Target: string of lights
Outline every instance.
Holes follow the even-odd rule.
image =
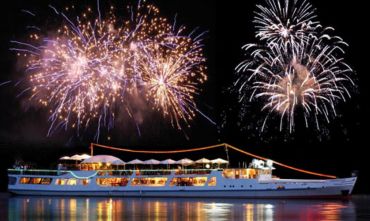
[[[268,158],[263,157],[243,150],[229,144],[225,143],[218,144],[195,148],[189,149],[169,150],[163,151],[165,150],[137,150],[125,148],[119,148],[100,144],[92,143],[90,145],[91,155],[93,155],[93,151],[94,147],[96,147],[113,150],[127,152],[135,153],[156,154],[172,154],[192,152],[200,151],[205,150],[212,149],[220,147],[224,147],[232,149],[236,151],[255,158],[262,160],[268,160]],[[337,178],[336,176],[327,174],[319,173],[307,170],[302,169],[295,167],[279,162],[273,160],[273,163],[284,168],[311,175],[328,178],[334,179]]]

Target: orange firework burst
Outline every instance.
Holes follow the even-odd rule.
[[[57,16],[62,18],[62,24],[52,34],[32,33],[29,42],[12,41],[18,46],[13,49],[20,55],[27,57],[26,69],[29,74],[31,94],[29,98],[51,110],[49,119],[51,123],[49,134],[62,127],[66,129],[70,127],[87,127],[91,124],[98,123],[96,138],[99,137],[101,125],[110,129],[114,124],[115,116],[119,113],[128,111],[128,116],[132,116],[128,106],[132,106],[128,97],[135,92],[147,100],[148,104],[158,111],[162,111],[164,116],[170,116],[171,122],[180,129],[183,121],[187,125],[194,116],[197,109],[193,96],[198,92],[197,86],[206,80],[204,58],[201,46],[201,36],[184,35],[184,27],[177,28],[165,18],[160,16],[158,7],[140,1],[137,7],[128,7],[128,18],[116,18],[115,7],[110,7],[106,17],[102,19],[98,5],[98,17],[90,7],[83,14],[72,20],[64,14],[71,9],[60,11],[50,6]]]

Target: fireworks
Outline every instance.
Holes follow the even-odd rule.
[[[93,124],[97,124],[96,138],[99,137],[101,127],[113,128],[116,115],[126,112],[128,116],[132,116],[130,108],[136,104],[130,100],[141,99],[146,101],[148,106],[155,110],[162,111],[164,116],[170,116],[171,122],[180,129],[185,122],[187,126],[197,110],[193,97],[199,92],[198,85],[206,81],[205,62],[202,49],[201,36],[186,35],[184,27],[177,28],[165,18],[161,16],[157,7],[140,1],[136,7],[127,7],[127,18],[116,18],[114,6],[102,16],[98,3],[98,15],[90,8],[73,20],[65,14],[71,11],[70,7],[61,12],[51,6],[50,7],[57,17],[61,19],[61,26],[54,31],[47,30],[43,32],[39,28],[35,28],[38,32],[31,34],[29,40],[24,42],[12,41],[16,46],[10,50],[17,51],[19,56],[25,56],[27,61],[26,68],[30,86],[26,90],[31,91],[29,100],[45,107],[50,111],[49,121],[51,122],[49,135],[61,128],[86,128]]]
[[[200,48],[195,47],[183,53],[175,53],[174,55],[164,54],[149,55],[148,58],[156,58],[154,59],[144,59],[145,61],[141,63],[141,71],[143,74],[143,79],[146,83],[148,92],[147,97],[149,99],[153,99],[155,108],[163,113],[164,116],[170,116],[172,124],[178,126],[176,127],[181,128],[180,121],[181,119],[187,121],[192,119],[195,114],[194,109],[195,105],[193,96],[198,92],[195,82],[203,83],[207,79],[204,72],[205,68],[199,64],[204,63],[204,58],[199,56]]]
[[[285,118],[290,132],[294,131],[295,119],[299,114],[304,117],[306,127],[309,127],[309,122],[312,117],[315,121],[316,126],[319,130],[320,115],[328,122],[332,116],[336,115],[336,103],[341,100],[345,101],[350,97],[349,86],[354,85],[350,77],[353,71],[344,61],[342,57],[344,53],[343,47],[347,45],[340,37],[330,35],[331,28],[322,28],[318,22],[309,20],[315,18],[314,10],[310,4],[305,1],[301,1],[301,5],[298,5],[299,1],[286,1],[282,4],[280,0],[273,1],[267,0],[270,9],[258,5],[260,12],[256,12],[257,32],[257,37],[263,45],[253,44],[248,44],[242,47],[250,57],[237,66],[238,78],[235,83],[238,89],[241,104],[248,103],[257,100],[262,102],[262,110],[268,112],[261,129],[264,130],[266,122],[271,116],[280,115],[280,130],[282,130]],[[286,33],[283,29],[289,29]]]
[[[321,26],[318,21],[315,20],[316,18],[315,10],[311,4],[305,0],[288,0],[284,1],[278,0],[266,0],[267,6],[257,5],[259,11],[255,12],[256,15],[254,21],[257,32],[256,37],[262,41],[266,40],[270,44],[274,44],[285,45],[289,44],[294,46],[295,43],[303,40],[308,42],[310,35],[314,35]]]

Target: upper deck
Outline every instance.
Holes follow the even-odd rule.
[[[133,175],[138,176],[167,176],[174,175],[172,176],[191,175],[200,175],[198,176],[208,175],[212,173],[222,173],[222,176],[228,179],[254,179],[258,176],[263,175],[271,175],[271,170],[265,170],[249,168],[229,168],[225,169],[221,168],[215,169],[144,169],[122,170],[108,170],[110,169],[102,170],[55,170],[33,169],[8,169],[8,175],[36,176],[43,176],[47,177],[52,176],[61,176],[70,175],[75,176],[75,174],[93,174],[93,176],[128,176],[128,177]]]

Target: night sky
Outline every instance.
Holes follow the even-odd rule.
[[[325,173],[334,174],[341,177],[350,175],[351,171],[356,170],[360,171],[359,184],[354,188],[356,192],[370,192],[370,179],[366,180],[369,170],[367,166],[368,157],[366,153],[368,137],[369,109],[368,105],[369,97],[368,77],[369,55],[368,18],[365,3],[330,0],[310,0],[317,9],[318,18],[324,26],[332,26],[336,29],[335,34],[340,36],[351,46],[346,49],[346,60],[356,72],[354,78],[357,85],[351,99],[345,103],[341,102],[337,106],[338,116],[327,125],[324,121],[319,132],[314,126],[306,129],[302,122],[297,123],[295,132],[291,134],[285,130],[279,131],[279,121],[269,121],[270,126],[266,132],[260,133],[260,122],[265,117],[257,110],[253,111],[241,121],[237,118],[239,105],[235,94],[231,94],[228,89],[231,85],[234,75],[234,68],[243,58],[241,48],[244,44],[256,41],[252,21],[256,3],[260,3],[264,0],[232,1],[198,0],[157,0],[152,2],[160,8],[162,15],[172,19],[177,13],[177,23],[186,25],[191,30],[198,27],[200,31],[208,31],[204,41],[209,80],[203,85],[201,94],[196,98],[199,109],[216,122],[217,127],[200,115],[191,123],[191,127],[180,131],[171,127],[170,122],[157,113],[149,112],[140,126],[140,136],[132,121],[120,121],[112,131],[102,133],[99,143],[121,147],[166,149],[195,147],[225,142],[238,146],[248,151],[292,165]],[[14,52],[9,51],[11,40],[24,38],[27,33],[25,27],[33,22],[20,11],[25,8],[41,15],[35,19],[37,25],[54,21],[48,3],[58,8],[71,4],[96,6],[94,1],[78,1],[12,0],[2,9],[0,24],[1,29],[0,40],[0,82],[12,80],[12,84],[0,86],[0,189],[6,189],[6,168],[11,166],[16,158],[34,162],[43,167],[55,162],[62,154],[70,155],[88,151],[88,144],[93,141],[94,130],[89,130],[77,137],[73,131],[61,131],[50,137],[46,137],[48,127],[47,116],[44,109],[27,108],[25,97],[17,97],[22,88],[13,85],[24,76]],[[96,154],[114,154],[125,160],[137,157],[144,159],[154,158],[163,159],[169,156],[152,156],[126,155],[97,149]],[[194,159],[201,157],[226,157],[223,148],[211,151],[186,156]],[[283,177],[307,177],[295,172],[278,169],[277,174]],[[230,158],[234,166],[247,159],[243,156],[230,151]],[[123,1],[111,1],[119,8]],[[170,157],[177,160],[184,155]]]

